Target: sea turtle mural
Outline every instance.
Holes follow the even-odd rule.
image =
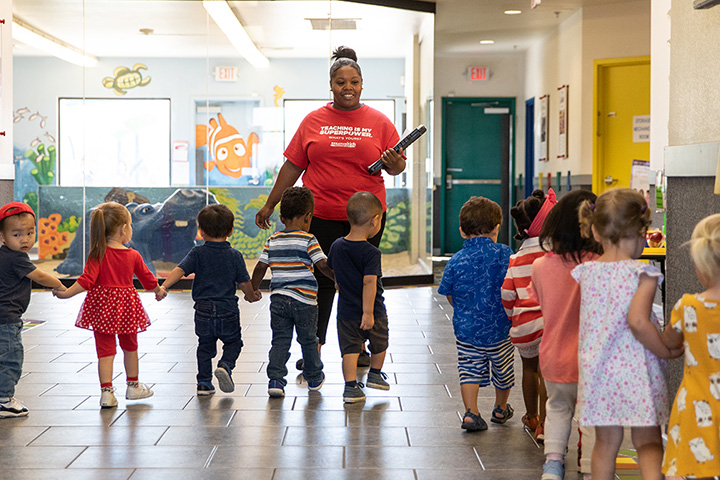
[[[140,70],[147,70],[147,66],[139,63],[134,65],[132,69],[124,66],[120,66],[115,69],[113,73],[114,77],[105,77],[102,81],[104,87],[111,89],[119,96],[126,94],[128,89],[131,89],[140,86],[145,86],[149,84],[151,80],[151,76],[143,77]]]

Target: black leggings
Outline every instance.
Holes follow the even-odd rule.
[[[315,269],[315,274],[318,284],[318,293],[317,297],[318,305],[318,319],[317,336],[321,345],[326,344],[326,335],[336,290],[334,282],[323,274],[317,269]],[[313,216],[309,230],[316,238],[324,253],[327,255],[333,242],[337,239],[348,235],[350,231],[350,225],[348,221],[336,221],[323,219]],[[383,234],[386,218],[385,211],[382,216],[380,231],[373,237],[367,240],[372,244],[378,248]]]

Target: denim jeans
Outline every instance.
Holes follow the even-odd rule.
[[[0,397],[13,397],[15,392],[15,388],[21,376],[24,355],[24,351],[21,334],[22,330],[22,322],[18,323],[0,324]]]
[[[275,294],[271,296],[270,314],[271,313],[272,345],[269,354],[269,363],[267,369],[267,375],[270,380],[278,380],[284,387],[287,383],[285,377],[288,372],[286,365],[290,357],[289,351],[292,341],[294,328],[297,334],[297,341],[301,345],[303,358],[303,375],[308,382],[321,380],[323,367],[318,350],[317,324],[318,318],[318,306],[306,304],[282,294]]]
[[[198,338],[197,357],[198,371],[197,382],[212,382],[212,361],[217,353],[217,340],[223,341],[223,355],[217,364],[225,364],[229,370],[233,370],[243,345],[239,317],[239,310],[229,311],[218,311],[214,303],[206,300],[202,300],[195,303],[195,332]]]

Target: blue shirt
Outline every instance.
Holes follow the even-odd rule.
[[[32,281],[26,276],[34,271],[36,267],[30,260],[26,252],[14,251],[3,244],[0,248],[0,290],[0,324],[19,323],[29,304],[31,293]]]
[[[219,313],[237,311],[238,298],[236,294],[237,284],[247,282],[250,278],[242,254],[233,248],[228,241],[222,242],[206,242],[202,245],[194,247],[177,266],[187,275],[195,273],[192,289],[192,297],[195,302],[202,300],[209,300],[213,302]]]
[[[363,277],[367,275],[377,276],[377,287],[373,312],[375,318],[381,318],[386,316],[381,279],[382,274],[381,267],[381,254],[379,249],[366,241],[349,241],[342,237],[333,242],[328,255],[327,264],[334,272],[339,291],[338,305],[337,310],[338,319],[351,321],[360,320],[363,314]]]
[[[513,252],[507,245],[496,243],[489,237],[474,237],[464,241],[462,249],[451,258],[445,268],[438,290],[439,294],[452,296],[453,308],[453,326],[457,340],[476,346],[488,346],[498,344],[509,338],[510,323],[501,302],[501,287],[507,271],[510,257]]]

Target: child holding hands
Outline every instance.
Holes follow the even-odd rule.
[[[346,205],[347,217],[351,227],[349,234],[336,240],[330,248],[327,263],[334,273],[339,292],[337,311],[337,325],[339,344],[342,356],[342,366],[345,383],[343,397],[346,404],[364,401],[366,397],[362,389],[364,384],[357,382],[357,361],[366,340],[370,343],[370,368],[366,382],[368,387],[378,389],[389,390],[390,386],[386,381],[387,375],[381,371],[388,346],[388,326],[387,315],[382,294],[383,290],[381,279],[381,254],[379,249],[368,242],[368,238],[375,236],[380,230],[382,221],[383,205],[373,193],[363,191],[353,194]]]
[[[509,336],[510,324],[502,304],[501,289],[512,251],[507,245],[495,243],[503,220],[501,206],[485,197],[471,197],[462,207],[460,213],[460,234],[464,239],[463,248],[450,259],[444,270],[438,293],[446,296],[453,307],[453,325],[457,347],[461,394],[466,411],[460,428],[469,431],[480,431],[489,428],[480,414],[477,404],[479,388],[490,385],[491,377],[495,392],[495,405],[490,420],[495,423],[505,423],[513,414],[513,409],[507,402],[510,390],[514,385],[514,349]]]
[[[547,393],[544,448],[546,459],[541,480],[563,480],[565,471],[565,457],[576,405],[578,377],[578,344],[580,305],[580,288],[571,275],[571,271],[580,264],[597,258],[602,248],[591,238],[585,238],[581,235],[578,216],[579,205],[585,201],[595,202],[597,196],[589,190],[573,190],[565,195],[551,210],[544,223],[539,237],[540,245],[550,253],[535,260],[532,266],[532,282],[529,290],[531,297],[539,302],[544,320],[544,329],[539,352],[539,361]],[[581,427],[583,445],[580,469],[585,480],[590,478],[591,467],[590,462],[594,433],[590,427]]]
[[[592,454],[592,480],[611,480],[615,478],[616,457],[623,438],[623,426],[631,427],[632,441],[638,453],[638,462],[643,480],[660,480],[663,449],[660,427],[668,421],[669,403],[663,359],[681,355],[682,348],[668,348],[661,339],[652,306],[658,283],[663,277],[656,268],[638,260],[644,248],[646,231],[650,223],[650,212],[643,196],[631,189],[615,189],[603,193],[595,203],[585,201],[580,208],[579,215],[583,236],[592,237],[603,246],[603,254],[594,261],[578,265],[571,273],[581,287],[579,346],[579,386],[578,399],[580,425],[595,427],[596,441]]]
[[[22,373],[24,354],[21,334],[23,326],[22,317],[30,302],[32,281],[51,288],[57,293],[66,289],[58,279],[38,269],[30,260],[27,253],[34,246],[36,233],[35,224],[35,214],[29,205],[19,202],[11,202],[0,208],[0,240],[4,244],[0,249],[0,331],[0,418],[7,418],[27,416],[30,410],[14,397],[16,386]]]
[[[118,203],[108,202],[98,206],[92,214],[90,226],[90,252],[83,273],[71,287],[63,292],[54,292],[58,298],[68,298],[88,290],[75,326],[93,331],[98,359],[98,368],[101,390],[100,407],[105,408],[117,407],[117,402],[112,384],[114,359],[116,352],[116,334],[124,355],[124,362],[127,378],[126,400],[144,399],[153,395],[153,390],[138,381],[139,370],[137,333],[146,330],[150,321],[133,284],[133,275],[137,276],[144,288],[158,294],[160,289],[156,278],[149,270],[138,252],[125,246],[132,238],[132,218],[127,208]]]
[[[288,373],[286,364],[290,356],[289,352],[294,329],[302,349],[303,361],[303,375],[307,382],[309,389],[315,391],[320,389],[325,378],[318,348],[317,326],[318,318],[317,293],[318,285],[313,272],[315,267],[334,281],[333,271],[327,266],[327,260],[314,235],[308,233],[314,206],[313,195],[308,187],[290,187],[283,192],[280,204],[280,220],[285,226],[284,230],[275,233],[269,237],[259,258],[252,275],[253,290],[257,290],[268,268],[273,272],[270,286],[272,343],[267,370],[269,380],[268,393],[270,397],[282,397],[287,383],[285,377]]]
[[[679,349],[684,345],[685,361],[683,378],[674,402],[668,426],[668,437],[662,471],[671,479],[687,478],[707,479],[720,477],[720,219],[720,213],[704,218],[695,228],[690,241],[692,257],[698,278],[706,290],[698,294],[686,294],[677,302],[672,310],[670,324],[664,331],[663,339],[668,348]]]

